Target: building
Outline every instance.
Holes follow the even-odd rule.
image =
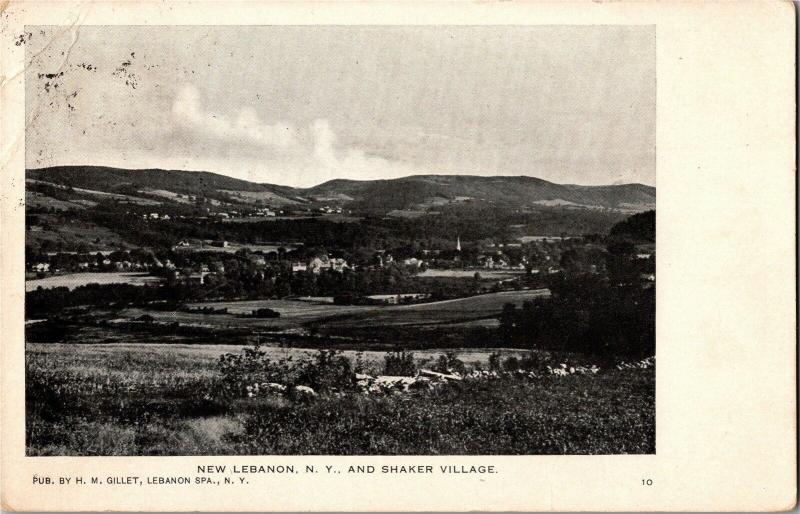
[[[423,263],[423,261],[419,259],[412,257],[413,258],[408,258],[403,261],[403,264],[410,267],[414,267],[419,268]]]
[[[306,268],[316,274],[326,270],[330,270],[338,272],[342,272],[349,267],[346,260],[339,258],[335,258],[331,259],[328,255],[321,255],[310,260],[306,267]],[[295,268],[293,264],[293,272]],[[298,269],[297,271],[302,271]]]
[[[45,263],[41,262],[31,266],[32,271],[37,272],[48,272],[50,268],[50,267],[49,263]]]

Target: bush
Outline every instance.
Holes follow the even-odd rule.
[[[290,357],[273,363],[260,348],[260,344],[256,344],[251,348],[243,348],[240,354],[227,353],[220,356],[217,367],[222,376],[219,386],[223,395],[242,396],[246,394],[247,388],[255,383],[274,382],[285,384],[294,382],[296,373],[294,372]]]
[[[251,311],[250,317],[261,318],[276,318],[280,317],[280,313],[271,309],[267,308],[262,308]]]
[[[310,387],[318,392],[340,391],[353,388],[355,383],[355,374],[350,360],[337,351],[329,350],[320,350],[313,359],[294,362],[291,357],[272,362],[256,343],[252,348],[244,348],[240,354],[225,354],[219,357],[218,368],[222,376],[220,386],[222,394],[230,396],[245,396],[249,386],[266,382],[279,383],[288,386],[302,385]]]
[[[295,385],[307,385],[318,392],[338,391],[352,389],[355,384],[355,374],[349,359],[336,350],[319,350],[312,361],[304,361],[297,364],[298,373]]]
[[[399,352],[389,353],[385,356],[384,374],[388,375],[399,376],[412,376],[416,374],[417,370],[413,353],[407,353],[404,351]]]
[[[519,359],[513,356],[509,356],[503,364],[504,371],[515,371],[520,369],[520,364]]]
[[[500,352],[494,352],[490,354],[488,359],[489,371],[493,371],[496,372],[501,371],[501,356]]]
[[[464,363],[456,357],[455,353],[449,352],[446,354],[440,356],[433,368],[434,371],[441,373],[458,373],[462,375],[466,373],[466,367]]]

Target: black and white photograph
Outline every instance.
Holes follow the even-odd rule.
[[[25,159],[25,456],[520,455],[656,455],[656,31],[654,25],[592,25],[260,25],[254,26],[26,25],[13,44],[24,47]]]

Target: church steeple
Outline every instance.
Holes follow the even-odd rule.
[[[457,236],[457,241],[456,250],[460,252],[461,250],[460,236],[461,235]]]

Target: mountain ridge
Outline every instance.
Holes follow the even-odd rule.
[[[645,210],[655,206],[655,187],[637,183],[614,185],[589,186],[570,184],[559,184],[529,175],[498,175],[494,176],[425,174],[389,179],[362,180],[346,179],[333,179],[308,188],[301,188],[249,181],[207,171],[167,170],[155,168],[145,169],[129,169],[98,166],[58,166],[54,167],[26,169],[26,178],[67,186],[107,192],[142,189],[160,189],[186,194],[208,195],[226,191],[239,191],[249,193],[270,193],[269,197],[277,201],[296,202],[299,198],[308,201],[329,201],[351,204],[354,208],[375,209],[425,209],[449,203],[478,202],[509,206],[566,205],[595,208]]]

